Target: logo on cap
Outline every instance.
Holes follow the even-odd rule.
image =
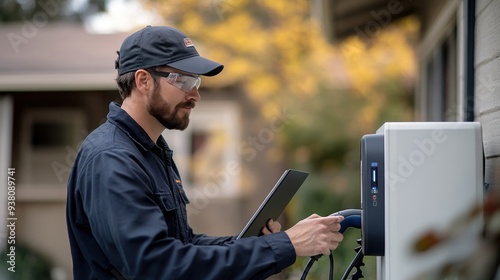
[[[192,41],[190,41],[192,40],[188,38],[184,38],[184,43],[186,47],[194,47],[194,45]]]

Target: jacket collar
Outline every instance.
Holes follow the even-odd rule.
[[[136,143],[144,150],[152,150],[155,152],[159,148],[161,153],[161,150],[165,150],[171,153],[171,150],[161,134],[157,142],[158,143],[153,142],[145,131],[128,113],[121,108],[121,105],[116,102],[111,102],[109,106],[109,112],[107,116],[107,120],[115,125],[126,134]]]

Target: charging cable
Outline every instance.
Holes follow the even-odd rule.
[[[352,227],[357,228],[361,228],[361,209],[348,209],[342,210],[331,214],[328,216],[343,216],[344,220],[340,224],[342,228],[338,231],[343,234],[347,228]],[[315,262],[320,258],[321,258],[322,254],[314,256],[310,257],[310,258],[304,269],[302,276],[299,280],[305,280],[310,269]],[[329,254],[330,263],[330,267],[329,280],[333,280],[334,263],[333,258],[333,251]]]

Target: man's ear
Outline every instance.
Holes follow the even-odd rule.
[[[141,94],[146,94],[153,85],[152,77],[151,76],[147,71],[143,69],[140,69],[135,72],[135,79],[136,87]]]

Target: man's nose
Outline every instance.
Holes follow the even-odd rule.
[[[197,101],[201,100],[201,96],[198,89],[196,87],[192,87],[194,88],[189,92],[186,94],[186,98],[189,100],[193,100],[197,102]]]

